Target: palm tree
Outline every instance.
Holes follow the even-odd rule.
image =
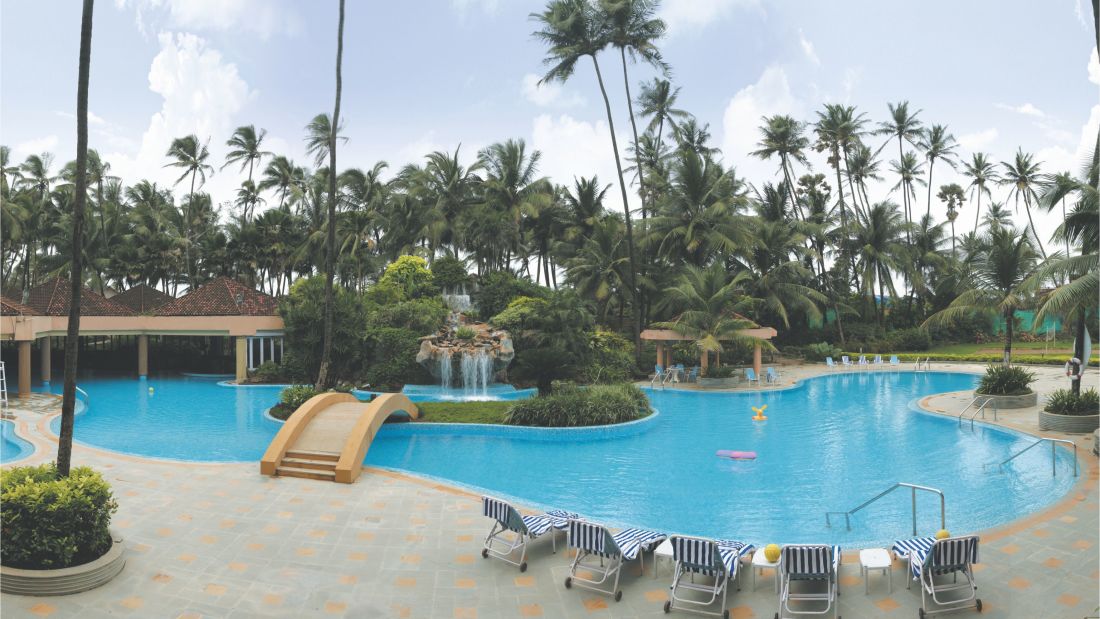
[[[1040,162],[1034,162],[1032,153],[1024,153],[1022,149],[1018,149],[1013,162],[1002,162],[1002,175],[999,181],[1000,185],[1010,185],[1009,196],[1014,196],[1016,205],[1015,209],[1018,213],[1019,198],[1023,194],[1025,207],[1029,222],[1029,226],[1040,252],[1045,260],[1046,254],[1034,224],[1030,209],[1032,202],[1039,202],[1037,189],[1042,187],[1043,181],[1043,176],[1040,172]]]
[[[965,199],[965,191],[961,186],[955,183],[940,186],[937,198],[947,205],[947,217],[951,225],[952,247],[952,257],[956,257],[956,237],[954,223],[958,215],[958,209],[962,204]]]
[[[67,477],[70,473],[76,392],[76,378],[79,346],[80,302],[83,286],[82,257],[84,213],[87,196],[88,110],[88,98],[93,12],[93,0],[84,0],[82,14],[78,74],[77,113],[77,163],[75,199],[72,212],[70,298],[65,351],[65,371],[59,440],[57,456],[57,472],[60,477]]]
[[[207,171],[213,175],[213,167],[206,163],[209,158],[209,152],[206,144],[201,143],[195,134],[174,139],[165,155],[173,160],[163,167],[176,167],[184,170],[180,177],[174,183],[178,184],[187,177],[191,176],[188,204],[184,210],[185,258],[185,266],[189,286],[194,285],[195,275],[194,266],[191,259],[190,247],[192,240],[192,222],[195,209],[195,185],[197,177],[201,179],[200,186],[205,183]]]
[[[599,216],[585,227],[590,226],[582,238],[575,254],[565,262],[565,272],[567,280],[580,295],[596,300],[597,316],[606,322],[612,299],[618,297],[620,308],[626,304],[624,278],[628,263],[622,236],[622,221],[616,216],[608,214]]]
[[[800,219],[805,220],[805,216],[797,204],[792,159],[806,166],[808,162],[805,151],[811,146],[809,140],[804,134],[805,124],[788,115],[776,115],[762,118],[765,124],[759,128],[762,136],[757,144],[758,148],[750,154],[763,160],[779,155],[781,170],[793,211],[798,214]]]
[[[254,125],[246,125],[237,128],[226,144],[231,149],[226,156],[226,160],[221,169],[225,168],[234,163],[239,163],[242,172],[247,165],[248,171],[247,183],[251,184],[253,179],[253,169],[255,164],[261,162],[262,158],[273,153],[261,150],[262,143],[266,135],[266,130],[261,129],[258,133]],[[254,203],[246,205],[244,217],[248,218]]]
[[[542,29],[534,32],[533,36],[547,44],[549,48],[543,62],[550,67],[540,82],[565,82],[573,75],[578,61],[586,56],[591,58],[604,104],[624,212],[630,276],[628,283],[635,303],[634,338],[636,350],[640,350],[641,314],[638,310],[640,293],[636,280],[637,268],[633,230],[628,197],[611,109],[597,58],[598,53],[609,44],[605,25],[600,21],[588,0],[552,0],[541,14],[532,14],[532,18],[541,23]]]
[[[654,78],[649,84],[643,83],[635,103],[639,106],[642,117],[650,119],[646,130],[656,136],[655,152],[660,152],[663,139],[663,130],[666,123],[675,131],[677,125],[677,121],[687,119],[690,115],[685,111],[675,107],[680,88],[673,88],[667,79]]]
[[[1070,172],[1066,171],[1056,175],[1047,175],[1045,181],[1045,189],[1040,197],[1039,204],[1047,213],[1053,210],[1056,204],[1061,204],[1064,225],[1067,218],[1066,199],[1072,195],[1080,191],[1080,182]],[[1070,235],[1063,235],[1065,243],[1066,256],[1070,256]]]
[[[888,103],[888,107],[891,117],[889,121],[880,122],[875,134],[889,136],[880,148],[880,152],[890,140],[896,137],[898,144],[899,162],[905,162],[904,143],[908,142],[912,147],[917,147],[923,132],[923,124],[917,117],[921,110],[909,113],[909,101],[903,101],[896,104]],[[903,205],[907,225],[912,223],[911,209],[907,200]],[[910,239],[907,226],[907,240]]]
[[[300,178],[304,173],[303,168],[298,167],[287,157],[279,155],[274,157],[267,165],[263,172],[263,177],[256,187],[261,191],[274,190],[279,196],[279,208],[282,208],[286,199],[292,192],[294,185],[298,183]]]
[[[11,166],[11,148],[5,145],[0,145],[0,196],[6,199],[10,197],[10,185],[9,178],[14,180],[19,178],[20,171],[18,166]]]
[[[814,148],[819,152],[828,151],[828,163],[836,172],[837,185],[842,228],[847,228],[848,219],[841,176],[841,167],[846,165],[847,152],[858,140],[858,136],[865,121],[862,114],[856,115],[854,107],[837,104],[825,104],[825,110],[816,112],[818,119],[814,126],[814,132],[818,136]]]
[[[977,200],[975,218],[974,235],[978,232],[979,219],[981,212],[981,197],[983,193],[992,199],[991,193],[987,184],[998,181],[994,166],[985,153],[977,152],[972,155],[971,161],[963,164],[963,175],[971,179],[969,186],[972,198],[976,194]]]
[[[905,218],[908,224],[906,231],[907,242],[911,242],[910,228],[912,223],[912,205],[916,198],[916,185],[926,185],[925,181],[920,177],[922,172],[922,164],[914,152],[903,153],[900,160],[891,161],[891,168],[899,177],[899,182],[893,186],[893,190],[901,189],[903,200],[903,208],[905,212]]]
[[[336,213],[337,191],[337,166],[336,157],[338,132],[340,127],[340,110],[342,90],[342,70],[343,36],[345,16],[345,0],[339,0],[339,10],[336,64],[336,91],[334,109],[327,140],[329,157],[327,240],[325,246],[325,271],[324,326],[322,356],[315,386],[317,390],[327,389],[330,385],[330,367],[331,363],[334,315],[334,281],[336,262]],[[320,158],[319,154],[315,152],[315,157]]]
[[[306,126],[306,152],[314,157],[314,163],[317,168],[323,167],[330,154],[329,144],[333,134],[331,117],[324,112],[315,116]],[[341,120],[338,124],[335,133],[336,139],[344,143],[349,139],[343,135],[344,128]]]
[[[1022,293],[1023,284],[1035,271],[1036,255],[1026,233],[1009,227],[995,226],[989,229],[983,243],[985,251],[976,259],[967,289],[954,299],[948,307],[932,315],[922,325],[923,329],[934,325],[946,325],[961,317],[994,309],[1002,315],[1005,322],[1004,365],[1010,365],[1015,312],[1025,304],[1026,299]]]
[[[982,220],[983,225],[986,227],[1003,226],[1012,225],[1012,219],[1011,214],[1003,203],[995,202],[990,204],[985,215]]]
[[[862,198],[865,210],[870,209],[870,203],[867,193],[866,184],[867,180],[883,180],[878,173],[880,162],[868,146],[859,143],[853,148],[848,162],[849,174],[854,184],[856,193]]]
[[[905,227],[902,216],[896,205],[890,202],[880,202],[868,208],[866,216],[861,216],[853,232],[853,244],[856,249],[860,270],[862,274],[863,292],[868,298],[872,311],[877,308],[876,317],[881,328],[883,323],[887,298],[886,290],[894,291],[891,272],[901,270],[902,246],[899,241],[901,231]],[[875,282],[877,281],[880,301],[875,303]]]
[[[948,133],[946,125],[933,124],[929,129],[922,133],[920,147],[924,152],[929,164],[928,175],[928,196],[926,214],[930,215],[933,167],[938,158],[954,169],[956,165],[954,160],[957,144],[953,135]]]

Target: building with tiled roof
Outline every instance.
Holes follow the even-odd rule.
[[[278,316],[278,304],[276,298],[251,288],[231,278],[222,276],[180,297],[157,308],[154,314],[159,316]]]
[[[24,304],[33,310],[35,314],[45,316],[68,316],[71,299],[71,282],[66,278],[58,276],[30,288]],[[133,316],[135,312],[128,307],[103,296],[84,286],[80,301],[80,312],[82,316]]]
[[[8,316],[13,315],[30,316],[35,315],[34,309],[13,300],[6,296],[0,295],[0,314]]]
[[[145,284],[141,283],[112,297],[111,301],[127,306],[137,314],[151,314],[158,308],[174,300],[172,296]]]

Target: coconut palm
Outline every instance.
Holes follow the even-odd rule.
[[[567,280],[581,296],[594,299],[600,321],[607,321],[612,299],[618,298],[619,308],[627,303],[625,281],[628,259],[626,255],[621,220],[613,215],[603,215],[597,217],[591,224],[575,254],[565,262],[565,272]]]
[[[928,173],[928,194],[926,215],[930,215],[933,167],[938,158],[953,169],[956,168],[955,157],[956,140],[953,135],[948,132],[946,125],[933,124],[930,128],[923,132],[920,139],[920,147],[923,151],[929,164]]]
[[[996,202],[990,204],[985,215],[982,219],[982,223],[984,227],[1005,226],[1009,226],[1013,224],[1011,215],[1004,203]]]
[[[961,186],[955,183],[940,186],[937,198],[946,204],[947,208],[947,217],[951,226],[952,248],[952,257],[956,257],[956,237],[954,223],[958,215],[958,210],[965,199],[965,191]]]
[[[213,167],[206,163],[209,158],[209,152],[206,144],[200,142],[197,136],[194,134],[174,139],[165,155],[172,160],[163,167],[175,167],[184,170],[181,175],[174,183],[178,184],[189,176],[191,180],[187,207],[184,207],[184,221],[183,232],[185,236],[185,271],[188,278],[187,282],[189,286],[193,285],[195,277],[194,265],[191,259],[191,245],[193,213],[196,209],[195,200],[195,190],[196,180],[200,180],[199,188],[205,183],[207,173],[213,174]]]
[[[628,281],[635,303],[634,337],[636,349],[640,349],[641,313],[637,310],[640,292],[636,280],[637,268],[633,230],[628,196],[610,104],[596,55],[608,45],[607,29],[588,0],[552,0],[542,12],[531,16],[542,27],[532,35],[549,46],[543,63],[550,67],[539,82],[566,82],[575,72],[577,62],[586,56],[591,58],[604,104],[624,212],[630,277]]]
[[[257,131],[254,125],[239,126],[225,144],[231,149],[226,155],[226,160],[220,169],[224,170],[228,165],[239,163],[242,173],[247,166],[248,172],[247,183],[252,185],[254,166],[262,161],[264,157],[273,155],[269,152],[261,150],[263,141],[267,133],[264,129]],[[246,220],[254,209],[255,203],[247,204],[244,211]]]
[[[650,119],[646,130],[656,136],[656,151],[660,153],[664,134],[664,127],[667,123],[671,129],[675,130],[679,121],[689,118],[690,114],[683,110],[675,107],[680,90],[679,86],[674,89],[668,79],[653,78],[652,82],[642,84],[635,103],[640,109],[641,117]]]
[[[272,158],[264,169],[262,178],[256,187],[262,191],[274,190],[279,196],[278,208],[282,208],[287,197],[291,195],[294,186],[299,183],[304,175],[304,170],[296,165],[287,157],[279,155]]]
[[[1032,203],[1039,203],[1038,191],[1043,185],[1043,176],[1040,171],[1041,163],[1035,161],[1032,153],[1025,153],[1022,149],[1018,149],[1013,162],[1001,162],[1002,174],[998,184],[1010,186],[1009,197],[1014,197],[1016,206],[1014,211],[1018,212],[1019,198],[1023,196],[1026,213],[1029,221],[1029,226],[1038,248],[1045,260],[1046,254],[1041,241],[1038,236],[1031,213],[1030,207]]]
[[[6,198],[10,198],[11,180],[18,180],[20,173],[19,167],[11,165],[11,148],[5,145],[0,145],[0,197]]]
[[[994,166],[985,153],[979,152],[973,154],[971,160],[963,164],[963,175],[971,179],[969,186],[972,199],[976,194],[977,202],[975,216],[974,235],[978,233],[979,218],[981,214],[981,198],[983,193],[992,199],[991,192],[988,185],[998,181]]]
[[[902,155],[900,160],[891,161],[891,167],[894,173],[899,176],[899,182],[893,186],[893,190],[901,189],[906,222],[912,224],[912,205],[916,198],[916,186],[927,184],[921,177],[923,164],[914,152],[907,152]],[[912,225],[906,227],[906,236],[907,242],[911,242],[911,237],[909,229]]]
[[[1005,336],[1003,362],[1006,366],[1010,364],[1014,322],[1016,311],[1025,305],[1027,299],[1023,292],[1024,284],[1035,270],[1037,257],[1026,232],[1005,226],[992,226],[983,239],[984,250],[975,262],[970,280],[966,284],[966,289],[952,301],[948,307],[932,315],[922,325],[923,329],[935,325],[946,325],[964,316],[994,310],[1001,314],[1005,322]]]
[[[329,157],[329,142],[332,137],[332,121],[330,115],[326,113],[322,113],[315,116],[305,127],[306,135],[305,140],[307,153],[313,156],[315,166],[319,168],[324,166],[326,161]],[[338,125],[335,133],[336,139],[342,143],[346,143],[349,139],[343,135],[344,128],[341,120]]]
[[[677,144],[677,150],[691,152],[701,156],[714,156],[719,153],[719,149],[709,146],[709,142],[712,137],[707,123],[700,125],[695,117],[689,117],[674,128],[674,134]]]
[[[802,259],[811,251],[802,244],[806,238],[787,221],[762,218],[754,221],[752,228],[753,244],[745,261],[750,273],[750,279],[744,285],[746,292],[753,300],[753,317],[765,324],[773,324],[777,321],[789,330],[792,316],[804,317],[810,322],[823,319],[818,304],[825,305],[828,301],[828,297],[808,285],[812,280],[812,272],[803,265]]]
[[[902,265],[903,247],[899,241],[901,232],[905,227],[904,220],[896,205],[891,202],[880,202],[870,207],[864,217],[861,213],[853,231],[853,244],[855,248],[863,286],[862,292],[867,296],[872,310],[878,308],[876,315],[880,328],[883,324],[887,290],[894,291],[891,272],[901,270]],[[876,280],[878,285],[879,303],[875,302],[875,288]]]
[[[861,196],[865,210],[870,209],[870,203],[867,193],[866,184],[867,180],[883,180],[878,173],[880,162],[874,152],[867,146],[863,144],[857,144],[852,150],[848,162],[849,175],[854,185],[857,195]]]
[[[1044,190],[1039,199],[1039,206],[1047,212],[1051,212],[1060,202],[1064,225],[1067,218],[1066,199],[1081,191],[1080,182],[1069,171],[1058,174],[1045,175]],[[1065,255],[1070,256],[1070,235],[1062,235],[1065,243]]]
[[[828,152],[827,162],[836,172],[838,199],[842,229],[848,226],[848,218],[841,175],[841,166],[847,167],[846,162],[848,151],[857,143],[865,121],[862,114],[855,114],[855,107],[838,104],[826,104],[824,111],[818,111],[814,131],[817,137],[814,147],[818,152]],[[849,189],[851,190],[850,178]]]
[[[806,124],[786,115],[776,115],[763,118],[764,125],[760,127],[761,139],[757,144],[758,149],[752,152],[752,155],[762,159],[768,159],[774,156],[779,156],[781,170],[793,211],[797,213],[800,219],[805,220],[805,216],[797,204],[792,160],[806,166],[808,162],[806,152],[810,145],[809,139],[804,134]]]

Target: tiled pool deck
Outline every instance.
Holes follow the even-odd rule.
[[[121,507],[113,523],[128,548],[128,563],[118,578],[100,589],[54,599],[0,595],[0,610],[4,617],[328,617],[660,617],[671,575],[665,564],[654,581],[650,561],[641,577],[635,564],[624,577],[622,601],[563,587],[568,560],[564,550],[553,556],[548,539],[535,543],[526,574],[499,561],[481,560],[479,552],[490,523],[480,516],[478,497],[458,489],[370,468],[352,485],[258,475],[258,464],[183,464],[127,457],[77,445],[73,462],[98,467],[112,484]],[[1071,618],[1096,617],[1100,599],[1098,468],[1089,437],[1069,436],[1078,443],[1083,470],[1079,483],[1055,506],[996,530],[984,531],[977,576],[984,617]],[[892,594],[878,575],[872,576],[870,595],[865,595],[855,554],[847,551],[841,571],[840,613],[845,617],[915,617],[920,603],[919,589],[906,590],[903,567],[895,561]],[[46,414],[57,407],[44,396],[27,409],[14,408],[20,432],[40,448],[20,465],[52,459],[56,445],[47,429]],[[771,617],[778,608],[769,573],[754,592],[746,569],[742,592],[731,592],[729,606],[732,618]],[[1037,434],[1035,409],[1001,416],[1004,424]],[[1057,368],[1043,368],[1037,389],[1044,393],[1066,383]],[[925,408],[950,411],[962,408],[957,394],[925,399]],[[787,381],[822,372],[819,366],[786,370]],[[935,369],[981,370],[975,367],[942,365]],[[1095,371],[1087,377],[1090,385],[1098,383]]]

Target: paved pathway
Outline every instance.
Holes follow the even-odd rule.
[[[42,599],[0,595],[3,617],[328,617],[659,617],[671,575],[665,565],[655,581],[648,561],[645,575],[638,576],[636,566],[624,577],[622,602],[562,586],[569,562],[565,552],[551,555],[549,540],[537,542],[526,574],[501,562],[480,559],[480,545],[490,523],[479,515],[478,497],[450,487],[378,470],[368,470],[351,486],[309,480],[261,477],[256,464],[206,465],[152,461],[76,446],[74,461],[101,469],[112,485],[121,506],[113,524],[127,545],[128,564],[120,576],[100,589],[71,596]],[[977,574],[986,617],[1077,618],[1098,615],[1100,578],[1097,459],[1085,448],[1080,452],[1084,471],[1079,483],[1057,505],[997,530],[982,532],[982,563]],[[877,575],[872,576],[871,593],[865,596],[856,558],[848,552],[841,570],[840,613],[845,617],[914,617],[921,601],[918,589],[906,590],[902,564],[894,563],[892,594]],[[778,607],[768,574],[754,592],[748,577],[742,591],[729,597],[732,618],[771,617]],[[31,463],[53,456],[44,413],[15,409],[21,433],[41,448]],[[1057,370],[1042,369],[1041,391],[1058,384]],[[821,371],[805,366],[784,372],[791,379]],[[1031,431],[1026,413],[1010,423]]]

